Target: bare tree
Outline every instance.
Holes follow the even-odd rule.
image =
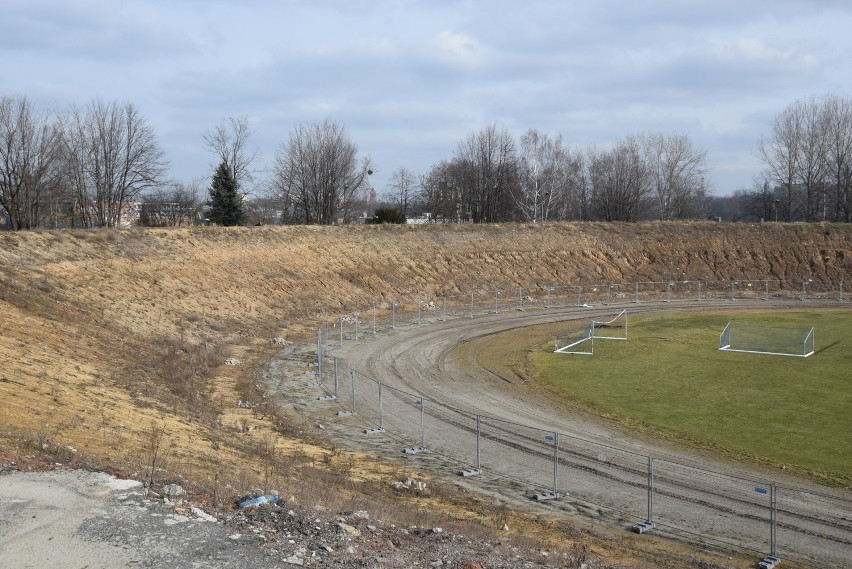
[[[576,172],[571,154],[563,144],[560,135],[552,139],[546,134],[542,135],[536,129],[530,129],[520,139],[519,182],[520,191],[515,194],[516,202],[521,219],[534,222],[545,221],[552,217],[558,219],[567,217],[571,208],[572,194],[575,187],[573,176]]]
[[[217,156],[219,164],[224,163],[230,167],[232,174],[240,189],[246,192],[246,186],[255,179],[250,167],[260,154],[259,149],[249,149],[249,139],[255,133],[250,129],[248,117],[243,115],[238,117],[230,117],[222,124],[215,127],[213,131],[205,134],[203,140],[208,150]]]
[[[409,212],[410,206],[416,195],[417,179],[409,170],[404,167],[400,167],[391,176],[388,186],[388,199],[393,202],[398,210],[406,217]]]
[[[799,149],[801,144],[801,121],[796,108],[789,107],[783,113],[774,120],[768,137],[761,138],[758,144],[757,153],[765,168],[766,173],[765,177],[781,187],[780,206],[781,220],[790,222],[796,214],[797,204],[796,199],[797,166]]]
[[[290,141],[282,146],[276,154],[273,185],[276,191],[290,202],[300,219],[307,224],[333,224],[340,220],[349,221],[357,208],[366,202],[369,187],[368,176],[372,173],[369,158],[358,159],[357,149],[344,127],[330,120],[308,126],[300,125],[290,132]]]
[[[60,131],[57,123],[46,115],[35,111],[26,97],[15,98],[3,97],[0,101],[0,205],[7,213],[13,230],[36,228],[42,223],[42,209],[57,190],[59,167]]]
[[[695,148],[689,136],[682,134],[662,134],[657,133],[644,136],[642,140],[645,157],[657,199],[658,215],[661,220],[683,219],[693,217],[698,214],[708,189],[706,180],[708,171],[706,164],[706,152]]]
[[[445,159],[431,168],[427,174],[421,177],[417,199],[433,221],[454,221],[459,220],[457,215],[460,209],[459,189],[452,177],[450,164]]]
[[[496,125],[491,125],[476,133],[472,133],[459,143],[453,162],[456,163],[459,173],[456,177],[464,190],[462,207],[470,211],[472,220],[478,223],[486,222],[507,221],[514,219],[514,204],[513,193],[518,191],[518,160],[514,140],[506,129],[498,129]]]
[[[125,209],[141,192],[159,186],[166,169],[163,153],[152,129],[133,104],[105,103],[95,100],[84,111],[72,109],[65,131],[66,181],[73,189],[81,221],[84,226],[116,227],[120,225]]]
[[[592,218],[605,221],[636,221],[642,218],[647,199],[652,193],[651,175],[642,153],[640,141],[637,137],[630,136],[620,141],[612,150],[601,150],[593,147],[588,150],[586,166],[589,185],[589,211]]]
[[[823,111],[822,104],[814,98],[806,102],[796,102],[797,114],[801,121],[801,135],[796,167],[799,187],[803,193],[804,209],[804,218],[809,221],[819,218],[820,203],[824,201],[824,190],[828,167],[827,154],[828,131],[827,116]],[[826,210],[822,208],[824,219]]]
[[[139,225],[154,227],[178,227],[193,224],[199,212],[200,205],[198,188],[194,185],[186,186],[179,182],[172,182],[164,188],[158,188],[146,195],[141,207]]]
[[[826,201],[833,211],[832,219],[836,221],[852,222],[852,100],[835,96],[827,96],[824,101],[825,124],[827,129],[826,151],[827,163],[827,178],[826,185],[830,186],[831,194],[826,197]]]

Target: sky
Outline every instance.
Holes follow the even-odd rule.
[[[156,133],[174,180],[208,187],[216,159],[205,147],[202,137],[231,117],[246,116],[254,132],[249,144],[261,152],[254,165],[258,184],[270,174],[276,154],[296,126],[332,120],[344,126],[361,155],[369,155],[374,165],[373,186],[381,195],[400,166],[419,176],[442,159],[451,159],[461,139],[493,124],[518,138],[529,129],[561,138],[569,147],[607,146],[628,135],[654,132],[687,134],[699,149],[705,150],[714,194],[723,196],[751,186],[762,170],[754,151],[760,138],[769,133],[773,119],[794,101],[831,94],[849,97],[852,92],[852,2],[841,0],[643,0],[303,0],[0,0],[0,96],[25,96],[40,107],[61,109],[98,100],[135,104]]]

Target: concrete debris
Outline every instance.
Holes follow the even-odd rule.
[[[241,364],[241,360],[234,358],[227,358],[224,363],[227,365],[233,366],[237,366]]]
[[[352,526],[345,523],[340,522],[336,526],[348,537],[359,537],[362,535],[360,530]]]
[[[165,497],[171,500],[181,497],[186,495],[186,490],[179,485],[175,484],[167,484],[161,488],[160,494]]]

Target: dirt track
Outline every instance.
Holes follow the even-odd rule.
[[[560,499],[539,505],[552,510],[598,519],[610,527],[628,528],[647,514],[647,457],[653,457],[655,466],[654,519],[657,533],[747,551],[759,556],[769,552],[769,499],[755,489],[779,485],[777,540],[780,556],[824,567],[846,567],[852,559],[852,514],[849,495],[739,465],[718,462],[702,456],[649,443],[580,416],[567,416],[563,410],[518,384],[496,376],[461,356],[457,347],[470,340],[524,326],[613,314],[613,306],[506,313],[472,319],[460,319],[403,329],[362,342],[348,341],[332,350],[341,360],[341,377],[345,376],[343,362],[354,370],[358,415],[346,419],[333,415],[342,406],[351,407],[351,376],[341,379],[340,398],[336,404],[310,401],[310,389],[298,406],[317,414],[330,430],[357,447],[378,448],[398,457],[403,447],[417,448],[423,442],[428,451],[417,455],[419,463],[447,474],[475,465],[476,416],[480,416],[482,475],[464,482],[489,492],[498,492],[511,502],[532,504],[531,495],[552,489],[556,480]],[[644,306],[642,310],[690,310],[710,308],[710,303]],[[355,430],[377,425],[380,420],[387,431],[367,437]],[[547,433],[559,433],[558,461],[553,460],[553,445]],[[382,382],[384,390],[380,404],[373,379]],[[296,394],[290,386],[288,401]],[[736,305],[748,308],[748,301]]]

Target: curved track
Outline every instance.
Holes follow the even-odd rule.
[[[768,554],[771,540],[768,496],[759,491],[773,484],[779,486],[776,530],[779,555],[822,566],[847,567],[852,559],[852,516],[850,495],[791,480],[778,480],[749,467],[718,463],[697,454],[674,450],[638,439],[583,416],[568,414],[562,408],[531,393],[521,385],[499,377],[461,356],[460,345],[472,340],[518,328],[562,321],[602,318],[613,314],[614,306],[507,313],[421,325],[359,343],[346,342],[334,351],[352,371],[352,391],[358,378],[360,416],[353,420],[382,423],[389,435],[378,437],[375,444],[395,446],[404,439],[418,446],[417,434],[428,450],[461,465],[482,466],[490,490],[497,486],[504,494],[556,489],[561,498],[548,504],[571,513],[591,513],[625,526],[647,517],[649,456],[653,458],[653,508],[658,531]],[[629,313],[733,308],[729,301],[695,303],[629,305]],[[772,308],[772,303],[739,301],[737,308]],[[381,397],[373,397],[375,381],[386,389]]]

